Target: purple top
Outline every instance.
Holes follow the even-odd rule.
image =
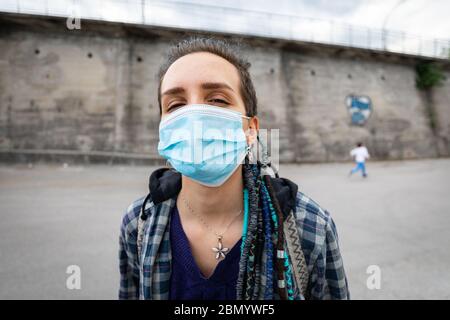
[[[220,261],[216,267],[212,275],[208,278],[204,277],[195,261],[191,251],[190,245],[182,226],[176,205],[172,212],[170,231],[170,237],[172,253],[172,270],[170,282],[170,289],[169,300],[236,300],[236,285],[239,271],[240,249],[242,239],[239,240],[228,253],[225,258]]]

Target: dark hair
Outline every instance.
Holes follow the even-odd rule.
[[[358,142],[357,145],[357,147],[360,147],[364,144],[362,142]]]
[[[256,94],[249,71],[251,64],[239,54],[239,49],[240,45],[238,43],[215,38],[195,37],[191,37],[180,41],[171,47],[170,47],[166,61],[162,65],[158,73],[159,84],[158,87],[158,101],[160,112],[162,112],[161,99],[161,85],[164,77],[169,67],[178,59],[186,55],[197,52],[209,52],[225,59],[236,67],[240,78],[240,90],[245,106],[247,116],[255,116],[257,113],[257,101]]]

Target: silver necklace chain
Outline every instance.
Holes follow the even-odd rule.
[[[181,197],[184,203],[191,213],[196,216],[207,229],[216,235],[216,237],[220,240],[222,240],[223,236],[228,230],[229,228],[233,223],[241,214],[243,210],[241,209],[238,213],[231,221],[222,233],[218,233],[209,226],[203,218],[192,209],[187,200],[184,196],[185,195],[181,194]]]

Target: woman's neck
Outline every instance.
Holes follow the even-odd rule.
[[[184,197],[195,213],[204,217],[208,217],[208,221],[222,222],[226,223],[229,219],[229,216],[237,214],[241,210],[243,210],[243,189],[242,166],[241,164],[228,180],[222,185],[218,187],[207,187],[196,182],[187,177],[182,176],[182,187],[180,193],[181,197]]]

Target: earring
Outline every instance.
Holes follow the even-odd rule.
[[[249,145],[249,147],[248,145],[246,149],[246,153],[248,157],[248,159],[250,164],[254,164],[255,162],[253,150],[253,145]]]

